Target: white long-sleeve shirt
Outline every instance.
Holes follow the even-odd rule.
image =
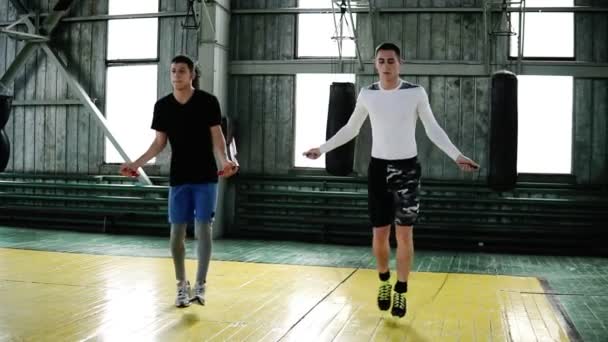
[[[375,83],[366,88],[362,88],[359,94],[354,111],[348,122],[330,139],[319,148],[322,153],[328,152],[348,142],[356,136],[369,113],[372,131],[372,157],[389,160],[406,159],[417,156],[417,147],[415,137],[415,131],[417,119],[421,119],[427,135],[431,141],[454,160],[462,153],[453,144],[447,135],[437,122],[431,110],[427,94],[423,87],[400,80],[399,86],[394,89],[388,90],[382,89],[380,82]]]

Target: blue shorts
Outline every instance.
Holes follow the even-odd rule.
[[[217,183],[205,183],[201,184],[187,184],[170,187],[169,196],[169,205],[168,209],[169,215],[169,222],[172,224],[180,224],[193,222],[194,217],[198,221],[206,223],[211,222],[214,218],[217,196]]]

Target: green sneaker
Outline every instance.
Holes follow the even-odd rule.
[[[391,297],[390,299],[392,287],[389,281],[382,281],[378,291],[378,306],[380,310],[385,311],[389,309],[391,304]]]
[[[406,312],[406,300],[405,293],[399,293],[395,292],[393,298],[393,306],[391,312],[393,316],[401,318],[401,317],[405,316]]]

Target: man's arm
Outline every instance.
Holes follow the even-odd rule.
[[[144,165],[151,159],[157,155],[166,147],[167,141],[167,133],[160,131],[156,131],[156,135],[155,138],[149,147],[147,151],[143,154],[136,160],[130,163],[125,163],[121,165],[120,172],[123,174],[130,176],[137,176],[137,170]]]
[[[455,160],[462,154],[459,150],[451,141],[446,133],[438,124],[432,112],[426,91],[422,89],[417,108],[417,113],[423,124],[426,133],[430,140],[453,160]]]
[[[233,162],[228,159],[226,151],[226,141],[221,128],[221,125],[217,125],[210,127],[211,136],[215,158],[220,170],[220,175],[225,177],[229,177],[238,171],[238,166]]]
[[[353,113],[347,123],[332,137],[324,144],[318,147],[313,148],[301,154],[307,158],[312,159],[317,159],[324,153],[326,153],[345,144],[358,135],[368,114],[367,110],[363,106],[358,100]]]
[[[210,128],[213,146],[213,149],[216,160],[219,165],[223,165],[228,159],[226,152],[226,145],[225,138],[221,129],[221,125],[211,126]]]
[[[418,103],[418,115],[423,123],[426,133],[430,140],[456,162],[461,170],[466,171],[473,171],[478,169],[479,165],[472,160],[462,154],[458,148],[453,144],[446,133],[438,124],[432,112],[426,91],[422,88],[422,93]]]
[[[345,144],[357,136],[368,114],[368,113],[364,106],[358,101],[354,110],[346,125],[345,125],[332,137],[325,143],[319,147],[321,153],[326,153],[332,150]]]
[[[346,125],[342,127],[339,131],[324,144],[317,148],[313,148],[303,153],[304,156],[311,159],[317,159],[324,153],[326,153],[350,141],[359,133],[360,129],[368,115],[368,113],[364,106],[358,100],[354,110],[354,111]]]

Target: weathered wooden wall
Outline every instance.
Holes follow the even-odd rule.
[[[574,80],[573,164],[573,172],[581,183],[591,184],[598,183],[608,183],[608,79],[589,79],[579,78]],[[575,18],[575,52],[577,61],[585,62],[608,63],[608,13],[576,13]],[[606,2],[601,0],[575,0],[575,5],[588,6],[592,5],[606,7]]]
[[[76,98],[53,63],[48,61],[43,51],[38,51],[26,64],[12,85],[16,102],[6,130],[12,145],[11,154],[7,172],[63,173],[96,174],[104,171],[104,134],[83,106],[77,104],[65,105],[39,105],[41,100],[58,101]],[[62,21],[55,32],[53,45],[68,62],[69,68],[103,113],[105,100],[107,20]],[[158,82],[158,97],[163,96],[171,91],[169,68],[171,58],[179,53],[188,54],[196,60],[198,56],[198,36],[196,31],[181,29],[182,17],[164,17],[159,19]],[[69,17],[82,17],[107,14],[109,1],[84,0],[75,2]],[[4,73],[24,44],[0,33],[0,74]],[[160,0],[160,11],[175,12],[186,12],[188,2],[180,0]],[[29,9],[47,13],[55,4],[56,0],[29,0],[22,3]],[[17,13],[9,1],[1,1],[0,6],[0,22],[8,23],[15,20]],[[157,158],[164,172],[168,173],[168,150]],[[137,90],[137,80],[133,80],[133,90]]]
[[[482,13],[466,13],[423,12],[419,13],[377,13],[375,34],[372,34],[372,15],[359,13],[358,20],[361,51],[364,60],[372,60],[374,46],[381,41],[392,41],[400,44],[406,63],[420,61],[482,64],[486,58],[483,47],[484,30]],[[267,141],[274,139],[278,145],[293,148],[295,76],[234,75],[231,80],[230,97],[233,102],[229,112],[239,120],[241,155],[244,172],[270,174],[286,174],[293,169],[292,152],[267,148]],[[446,75],[403,76],[422,85],[427,89],[435,115],[448,134],[464,153],[487,166],[489,150],[489,77]],[[588,79],[576,78],[574,84],[573,172],[580,183],[604,183],[608,181],[608,144],[606,79]],[[247,14],[233,14],[231,22],[231,48],[233,61],[248,60],[293,60],[297,43],[297,14]],[[585,62],[606,63],[608,52],[608,13],[577,13],[575,17],[576,35],[575,39],[576,61]],[[419,155],[424,162],[425,177],[452,180],[463,179],[484,180],[488,171],[487,167],[473,175],[460,173],[446,156],[429,142],[418,126]],[[413,0],[393,1],[375,1],[379,7],[481,7],[484,1],[462,0]],[[357,142],[358,150],[355,169],[365,175],[371,141],[368,128],[364,127]],[[296,6],[294,1],[257,1],[232,1],[233,9],[257,9]],[[495,44],[491,57],[493,61],[506,61],[505,53],[504,44]],[[359,75],[356,81],[361,87],[377,79],[370,75]],[[604,6],[602,2],[581,1],[580,5]],[[290,158],[289,163],[275,161],[282,153]],[[280,116],[280,122],[267,119]]]
[[[43,53],[39,52],[31,58],[16,79],[13,86],[17,103],[6,129],[13,146],[8,171],[23,172],[92,174],[103,171],[103,135],[83,107],[76,105],[23,105],[33,101],[75,99],[54,65],[48,62]],[[232,75],[229,84],[228,105],[222,110],[239,123],[239,150],[244,173],[285,174],[291,171],[293,162],[295,75]],[[360,42],[364,59],[369,60],[375,44],[383,39],[400,43],[406,61],[449,61],[453,63],[482,63],[485,57],[483,49],[483,19],[481,13],[381,13],[377,17],[376,37],[372,38],[370,14],[359,14]],[[463,151],[483,164],[487,164],[488,140],[489,81],[487,77],[443,75],[418,75],[409,79],[426,87],[437,118],[454,141]],[[608,181],[607,79],[577,78],[574,83],[573,171],[580,183],[604,183]],[[262,14],[232,14],[229,52],[232,61],[248,60],[285,61],[295,60],[297,14]],[[71,70],[103,111],[105,82],[106,21],[62,22],[56,32],[56,46],[67,59]],[[158,97],[170,92],[168,61],[177,53],[183,52],[197,58],[197,34],[192,31],[184,33],[180,25],[182,18],[167,17],[159,19],[159,78]],[[608,19],[606,13],[576,13],[576,60],[582,62],[608,63]],[[425,160],[425,176],[438,179],[484,179],[488,169],[482,169],[478,175],[462,175],[418,130],[420,158]],[[382,0],[375,3],[381,7],[481,7],[483,0]],[[231,3],[232,9],[259,9],[297,6],[296,0],[236,0]],[[4,72],[23,44],[0,34],[0,73]],[[82,0],[76,3],[70,16],[85,16],[107,13],[107,1]],[[161,0],[160,11],[186,11],[186,2],[178,0]],[[16,13],[8,1],[0,3],[0,23],[15,20]],[[51,8],[53,0],[23,1],[26,6],[45,12]],[[369,138],[364,131],[359,139],[359,150],[369,149]],[[577,0],[578,5],[604,6],[603,1]],[[357,169],[363,173],[366,155],[358,153]],[[360,86],[375,81],[370,75],[358,76]],[[167,173],[168,152],[164,152],[158,159]]]

